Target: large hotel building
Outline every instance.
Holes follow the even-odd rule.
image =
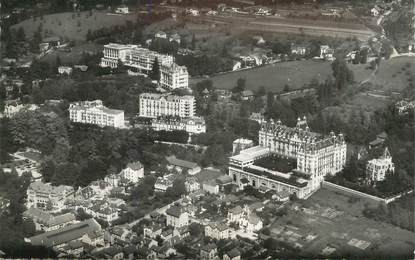
[[[100,66],[105,67],[117,68],[119,61],[121,61],[128,69],[130,74],[135,75],[149,75],[149,74],[156,59],[157,59],[160,67],[160,84],[164,87],[171,89],[182,88],[188,88],[188,72],[186,67],[177,65],[174,61],[172,56],[158,53],[145,48],[140,47],[137,45],[128,45],[112,43],[104,45],[103,53],[104,55],[101,59]]]
[[[69,110],[70,121],[87,124],[92,124],[100,126],[109,126],[117,128],[125,128],[124,111],[114,109],[110,109],[104,106],[101,100],[96,100],[94,101],[86,101],[76,102],[70,103]]]
[[[229,174],[237,185],[242,188],[246,185],[250,185],[256,188],[264,190],[274,190],[278,192],[287,191],[291,194],[295,193],[300,198],[306,198],[319,188],[324,178],[328,174],[334,174],[341,171],[346,162],[346,144],[342,134],[336,135],[333,132],[326,136],[309,131],[305,118],[298,120],[296,127],[290,127],[283,125],[279,120],[276,124],[272,120],[269,122],[262,122],[259,134],[259,145],[241,151],[240,154],[230,157]]]
[[[146,93],[142,93],[139,98],[139,116],[144,117],[155,118],[163,116],[177,116],[182,118],[193,117],[195,116],[195,100],[194,96],[187,95],[183,96],[179,96],[167,94]]]

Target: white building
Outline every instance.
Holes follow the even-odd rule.
[[[23,213],[23,219],[30,219],[34,222],[36,231],[46,231],[44,232],[55,230],[63,227],[77,222],[75,215],[71,213],[67,213],[60,215],[54,216],[40,209],[31,207]]]
[[[106,45],[104,45],[103,52],[103,56],[101,59],[100,67],[104,67],[117,68],[118,64],[119,60],[120,61],[124,63],[129,59],[131,54],[131,49],[139,47],[136,45],[127,45],[114,43],[110,43]]]
[[[199,117],[177,118],[172,118],[161,117],[152,120],[151,127],[156,131],[175,131],[180,130],[185,131],[190,134],[198,134],[206,132],[206,124],[204,119]]]
[[[59,66],[58,69],[58,73],[62,75],[62,74],[71,75],[73,70],[71,67],[67,66]]]
[[[144,117],[156,118],[162,116],[176,116],[184,118],[189,117],[195,117],[195,100],[194,96],[187,95],[183,96],[179,96],[167,94],[146,93],[142,93],[139,98],[139,116]]]
[[[407,114],[410,110],[413,110],[415,113],[415,100],[410,101],[404,100],[400,100],[402,101],[398,101],[395,105],[397,111],[400,116]]]
[[[162,177],[158,177],[156,181],[154,186],[154,190],[160,192],[164,192],[169,188],[173,186],[174,178],[175,180],[175,175],[173,174],[167,174],[169,175],[165,175]]]
[[[127,14],[129,13],[129,9],[128,6],[124,5],[122,5],[120,6],[115,9],[115,13],[120,14]]]
[[[173,56],[158,53],[145,48],[135,46],[135,47],[131,48],[130,54],[129,58],[125,61],[125,65],[129,68],[129,74],[145,75],[149,75],[155,61],[157,59],[159,65],[167,63],[173,63]]]
[[[70,103],[69,110],[70,120],[73,122],[88,124],[92,124],[100,126],[109,126],[117,128],[125,128],[124,111],[114,109],[110,109],[104,106],[103,105],[101,100],[96,100],[94,101],[86,101],[76,102]]]
[[[4,116],[8,118],[12,118],[13,117],[20,112],[25,111],[33,111],[38,109],[39,108],[37,105],[33,104],[23,104],[18,100],[13,100],[9,101],[5,101],[4,112]]]
[[[166,33],[162,31],[158,31],[155,35],[155,38],[167,39],[167,34]]]
[[[284,125],[279,121],[275,124],[272,119],[270,122],[264,122],[261,126],[259,133],[259,145],[263,147],[268,147],[270,151],[279,155],[286,157],[296,158],[298,170],[308,173],[325,175],[328,174],[334,174],[341,171],[346,162],[346,145],[342,133],[336,136],[332,131],[329,136],[324,136],[318,133],[311,132],[309,128],[305,117],[302,119],[298,118],[296,127],[288,127]]]
[[[126,168],[121,171],[121,176],[126,179],[135,184],[139,182],[141,180],[140,179],[144,178],[144,166],[138,161],[133,163],[128,163]]]
[[[230,157],[229,174],[240,188],[249,185],[262,190],[273,190],[277,192],[286,191],[291,194],[295,194],[300,198],[305,198],[321,187],[320,186],[326,174],[334,174],[341,171],[346,162],[346,144],[341,133],[337,136],[332,133],[328,136],[324,136],[320,134],[311,132],[308,128],[306,121],[299,119],[296,127],[293,128],[282,125],[280,121],[275,124],[273,121],[267,123],[263,123],[259,132],[259,146],[252,147],[242,151],[237,155]],[[270,166],[268,166],[258,163],[260,159],[269,157],[276,156],[284,160],[293,160],[297,163],[295,169],[288,167],[277,169],[266,168]]]
[[[26,207],[29,208],[33,207],[34,208],[48,209],[48,211],[57,212],[63,209],[66,199],[73,197],[74,193],[74,188],[70,186],[66,186],[62,185],[58,186],[53,186],[49,183],[44,183],[40,181],[37,181],[30,184],[27,190],[27,198]]]
[[[174,205],[172,206],[166,210],[166,215],[167,225],[176,228],[187,226],[189,222],[188,214],[182,207]]]
[[[239,138],[240,139],[236,139],[233,143],[233,155],[238,154],[242,150],[244,150],[254,146],[254,145],[253,141],[249,139]]]
[[[393,173],[395,169],[394,164],[392,161],[392,157],[389,152],[387,148],[385,148],[383,155],[379,158],[373,159],[367,162],[366,169],[366,174],[368,182],[374,184],[377,182],[382,181],[384,180],[386,175],[389,174]]]
[[[186,11],[189,15],[194,16],[199,16],[200,14],[199,10],[195,9],[189,9]]]
[[[184,88],[188,88],[189,80],[188,82],[189,76],[186,66],[180,66],[173,62],[163,62],[165,63],[161,63],[160,70],[160,84],[164,87],[171,89]]]
[[[333,60],[334,58],[334,49],[327,45],[321,45],[320,48],[320,58],[322,59],[329,60]]]
[[[234,230],[227,225],[227,223],[221,222],[211,222],[205,226],[205,236],[213,238],[218,240],[225,239],[232,239],[236,237],[235,230]]]

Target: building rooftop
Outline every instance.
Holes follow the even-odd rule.
[[[182,211],[181,207],[174,205],[172,206],[166,210],[166,214],[174,217],[179,218],[181,216],[182,212]]]
[[[169,164],[180,167],[189,169],[193,169],[197,167],[198,167],[197,163],[192,162],[179,159],[178,159],[173,155],[171,156],[166,157],[166,161],[167,160]]]
[[[129,163],[127,164],[127,168],[129,168],[133,170],[139,170],[143,168],[143,164],[142,166],[141,162],[137,161],[135,162]]]
[[[100,225],[92,218],[87,220],[55,230],[43,233],[44,234],[37,235],[29,238],[30,243],[33,245],[43,245],[47,247],[57,246],[75,240],[80,239],[82,236],[87,235],[91,237],[96,237],[103,234]]]
[[[61,185],[57,186],[53,186],[49,183],[44,183],[40,181],[37,181],[30,184],[28,190],[32,190],[36,192],[38,192],[56,195],[63,196],[68,194],[69,193],[74,192],[74,191],[73,187],[69,186]]]

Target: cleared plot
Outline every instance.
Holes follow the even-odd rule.
[[[258,89],[260,86],[264,86],[266,90],[271,91],[278,92],[282,91],[285,85],[289,85],[290,89],[298,89],[309,83],[314,78],[320,81],[326,80],[328,76],[332,76],[332,71],[330,66],[331,62],[319,61],[314,61],[308,60],[306,61],[297,61],[278,63],[246,70],[244,70],[217,75],[210,78],[216,88],[227,89],[232,89],[236,84],[237,78],[245,78],[247,89],[254,90]],[[194,84],[205,79],[206,78],[195,78],[191,80],[191,84]]]
[[[314,194],[306,201],[301,203],[298,207],[293,206],[287,215],[277,219],[271,226],[272,236],[277,239],[290,242],[294,245],[299,242],[302,245],[301,250],[302,255],[309,256],[326,255],[329,257],[352,255],[357,257],[382,255],[388,257],[407,257],[412,255],[415,245],[413,239],[415,233],[398,228],[392,225],[381,222],[377,222],[363,217],[359,213],[368,201],[358,200],[323,188]],[[312,239],[307,238],[312,233]],[[309,219],[313,219],[311,224]]]
[[[93,31],[101,28],[110,27],[116,25],[124,25],[127,20],[134,21],[137,19],[135,14],[122,15],[108,14],[104,11],[93,11],[91,16],[89,12],[80,12],[79,15],[71,12],[67,13],[60,13],[45,15],[41,20],[38,16],[36,20],[28,19],[12,26],[12,28],[17,29],[21,27],[23,28],[27,37],[32,37],[34,32],[38,29],[39,25],[42,24],[43,31],[48,33],[50,35],[55,35],[72,40],[80,40],[82,41],[86,39],[86,35],[89,30]]]

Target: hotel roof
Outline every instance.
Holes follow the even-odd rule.
[[[53,186],[49,183],[44,183],[40,181],[35,181],[37,182],[34,182],[29,185],[29,189],[30,189],[36,192],[41,192],[51,194],[60,195],[62,196],[66,194],[74,191],[73,187],[69,186],[61,185],[57,186]]]

